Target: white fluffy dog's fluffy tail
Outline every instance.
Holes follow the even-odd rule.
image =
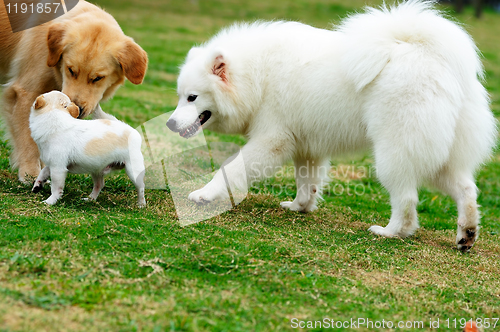
[[[478,55],[478,51],[471,37],[458,25],[444,18],[440,12],[434,8],[435,1],[409,0],[401,4],[390,7],[383,5],[380,9],[368,8],[365,13],[354,15],[347,19],[337,30],[345,34],[348,44],[347,51],[342,64],[346,71],[347,78],[354,82],[356,89],[360,91],[377,77],[391,59],[391,55],[398,47],[411,45],[426,53],[431,57],[440,59],[440,63],[447,64],[450,73],[454,73],[459,84],[472,81],[471,78],[483,77],[483,68]],[[467,89],[463,85],[460,89]]]

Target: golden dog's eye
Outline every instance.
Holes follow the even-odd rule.
[[[197,98],[197,95],[189,95],[187,99],[189,103],[190,102],[194,102]]]
[[[103,76],[99,76],[97,77],[91,81],[94,83],[95,83],[103,79],[105,77]]]
[[[76,74],[73,72],[72,68],[68,67],[68,70],[72,77],[76,78]]]

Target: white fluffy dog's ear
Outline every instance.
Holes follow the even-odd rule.
[[[187,55],[186,61],[192,60],[194,58],[201,54],[203,49],[200,47],[196,47],[196,46],[191,48]]]
[[[37,110],[44,107],[47,103],[43,95],[39,95],[41,96],[38,96],[34,104],[34,109]]]
[[[222,81],[223,82],[227,84],[229,75],[228,74],[228,68],[227,61],[226,57],[221,53],[223,52],[216,52],[212,58],[211,70],[212,74],[218,76]]]

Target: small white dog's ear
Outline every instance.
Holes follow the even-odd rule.
[[[71,103],[67,108],[68,113],[74,118],[78,118],[78,117],[80,113],[79,108],[75,103]]]
[[[47,104],[45,99],[43,95],[39,95],[41,96],[38,96],[34,104],[34,109],[37,110],[44,107]]]
[[[228,83],[228,82],[227,62],[224,56],[220,53],[216,53],[215,57],[212,64],[212,74],[213,74],[219,77],[224,83]]]

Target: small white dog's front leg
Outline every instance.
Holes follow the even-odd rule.
[[[36,180],[32,189],[33,194],[34,193],[38,193],[43,187],[47,180],[50,175],[50,168],[47,166],[43,168]]]
[[[51,169],[50,174],[51,172],[51,195],[47,200],[43,201],[45,203],[49,205],[54,205],[58,200],[62,196],[65,182],[65,179],[67,174],[67,170],[65,169]]]

